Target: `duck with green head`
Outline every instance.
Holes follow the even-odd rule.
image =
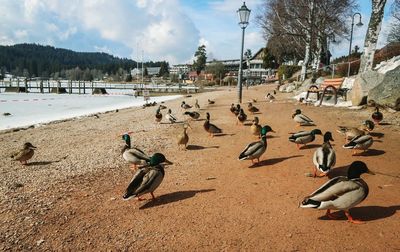
[[[162,153],[156,153],[152,155],[147,164],[141,167],[136,171],[131,180],[123,196],[123,200],[128,200],[135,197],[139,200],[145,200],[139,197],[142,195],[148,193],[151,195],[153,200],[155,199],[153,192],[158,188],[162,181],[164,177],[165,173],[163,164],[172,164],[172,162],[168,161]]]
[[[367,151],[370,146],[372,146],[373,142],[373,138],[368,133],[367,135],[363,135],[357,136],[352,139],[347,143],[344,146],[343,144],[343,148],[349,149],[353,149],[353,155],[356,155],[357,153],[356,149],[357,150],[363,150],[363,152]]]
[[[253,142],[247,145],[244,150],[240,154],[238,159],[241,160],[251,160],[253,164],[254,163],[253,159],[257,159],[257,163],[260,162],[259,159],[265,152],[267,148],[267,139],[266,134],[269,132],[274,132],[270,126],[267,125],[261,128],[261,140],[256,142]]]
[[[301,208],[311,208],[327,210],[326,216],[332,219],[336,219],[338,217],[331,213],[331,210],[343,210],[348,219],[349,222],[358,224],[363,222],[358,220],[354,220],[350,214],[349,210],[363,201],[368,196],[369,190],[367,183],[359,177],[361,174],[366,173],[374,175],[373,171],[370,171],[365,163],[361,161],[355,161],[349,166],[347,177],[343,176],[339,176],[332,179],[327,182],[310,195],[304,198],[300,205]]]
[[[138,165],[142,164],[144,162],[148,162],[150,159],[143,151],[137,148],[133,147],[131,147],[131,139],[129,134],[123,134],[122,138],[125,142],[125,144],[122,150],[122,155],[123,157],[127,162],[132,164],[131,168],[132,170],[136,170]]]
[[[330,141],[334,141],[331,132],[327,131],[324,135],[324,142],[321,147],[317,148],[313,156],[313,162],[315,166],[313,170],[313,176],[316,177],[317,175],[317,169],[320,173],[317,177],[322,177],[327,175],[336,162],[336,156],[335,152],[330,143]]]
[[[305,145],[315,140],[315,135],[322,135],[322,134],[321,130],[317,129],[313,129],[315,130],[307,131],[302,131],[292,134],[293,135],[289,137],[289,141],[296,143],[298,149],[300,149],[300,144]]]

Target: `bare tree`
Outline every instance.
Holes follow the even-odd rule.
[[[400,0],[395,0],[392,5],[391,8],[391,17],[393,18],[393,22],[392,22],[390,31],[388,35],[388,42],[400,42]]]
[[[382,21],[384,13],[384,8],[387,0],[372,0],[372,11],[365,39],[363,53],[361,57],[360,68],[359,73],[361,73],[372,69],[374,56],[377,43],[379,35],[381,28]]]

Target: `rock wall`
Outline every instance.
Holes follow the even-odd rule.
[[[372,100],[381,105],[387,106],[400,111],[400,66],[397,66],[396,68],[387,72],[384,76],[381,82],[369,91],[368,96],[368,100]]]

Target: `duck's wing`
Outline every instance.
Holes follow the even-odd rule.
[[[239,160],[243,160],[247,157],[252,155],[258,151],[259,151],[264,147],[264,143],[261,141],[256,141],[258,142],[253,142],[247,145],[246,147],[239,156]]]
[[[302,121],[309,123],[313,123],[313,120],[311,119],[307,116],[303,114],[299,114],[298,116],[300,117]]]
[[[310,134],[310,132],[308,131],[302,131],[295,133],[290,136],[289,139],[289,140],[293,142],[297,139],[301,137],[309,136]]]
[[[134,147],[134,148],[129,149],[125,151],[127,154],[132,156],[136,158],[137,159],[144,160],[148,162],[149,160],[150,162],[150,157],[143,152],[143,151],[139,149]]]
[[[12,158],[15,160],[19,160],[30,153],[31,150],[29,149],[22,149],[20,150],[15,152],[11,155],[11,159]]]
[[[368,141],[372,140],[370,135],[359,135],[350,140],[351,141],[346,144],[342,146],[345,148],[352,149],[356,147],[358,145],[360,145],[364,144]]]
[[[162,172],[160,170],[152,168],[144,175],[139,187],[135,190],[135,195],[140,195],[151,191],[158,187],[162,180],[163,176]]]
[[[324,184],[310,195],[311,196],[306,197],[309,198],[313,200],[320,201],[334,200],[335,199],[346,192],[350,190],[353,190],[351,184],[350,186],[346,183],[345,182],[349,181],[347,177],[342,176],[338,176],[330,180]]]
[[[209,126],[209,130],[213,133],[222,133],[222,129],[219,128],[215,125],[210,123]]]
[[[135,196],[136,191],[141,185],[144,177],[149,170],[148,168],[140,168],[142,169],[138,169],[133,176],[128,186],[124,195],[125,200],[126,199],[130,197]]]

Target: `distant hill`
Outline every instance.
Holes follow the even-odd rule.
[[[85,78],[89,78],[91,74],[93,79],[95,73],[100,74],[114,75],[121,72],[128,73],[131,69],[136,67],[136,61],[124,58],[115,57],[106,53],[94,52],[77,52],[70,50],[35,44],[18,44],[10,46],[0,46],[0,66],[1,74],[8,72],[18,76],[33,77],[65,77],[66,71],[73,69],[81,71],[89,71]],[[144,66],[160,66],[161,62],[147,62]],[[78,76],[74,79],[84,79]]]

